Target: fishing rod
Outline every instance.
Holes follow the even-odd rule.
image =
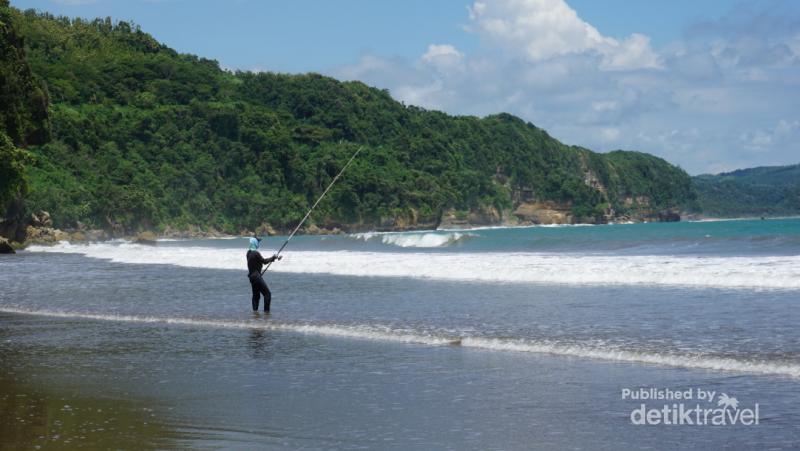
[[[278,257],[283,250],[309,216],[324,197],[360,152],[364,146],[360,146],[337,175],[335,177],[302,219],[297,225],[274,256]],[[261,273],[263,275],[274,261],[273,262],[269,262]]]

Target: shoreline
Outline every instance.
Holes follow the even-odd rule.
[[[32,245],[55,245],[62,242],[77,243],[94,243],[121,240],[133,243],[154,245],[159,242],[178,241],[198,239],[234,239],[243,238],[257,234],[248,230],[235,235],[214,230],[203,230],[193,227],[183,231],[167,228],[166,233],[147,230],[133,234],[115,235],[111,232],[102,229],[82,230],[67,229],[63,230],[50,227],[36,227],[30,226],[28,239],[22,243],[4,239],[14,250],[21,250]],[[661,222],[665,221],[633,221],[615,222],[611,221],[606,223],[520,224],[500,224],[496,225],[474,224],[467,224],[463,227],[418,227],[407,227],[362,229],[356,226],[351,230],[321,228],[313,225],[301,230],[297,235],[314,236],[328,236],[358,234],[386,234],[424,232],[464,232],[485,230],[543,228],[606,226],[628,225]],[[692,218],[683,218],[680,222],[693,223],[743,221],[800,219],[800,215],[794,216],[764,217],[755,216],[751,217],[721,218],[710,217]],[[263,230],[260,236],[284,237],[289,235],[289,231],[277,230]]]
[[[733,221],[756,220],[773,220],[796,219],[800,219],[800,215],[789,215],[785,216],[755,216],[733,217],[711,217],[692,219],[687,219],[683,222],[714,222]]]
[[[40,233],[37,237],[27,240],[23,243],[11,242],[18,251],[32,245],[54,245],[64,242],[68,242],[72,244],[109,242],[119,240],[130,243],[147,244],[153,245],[159,242],[181,241],[199,239],[233,239],[246,238],[256,234],[248,233],[236,235],[215,232],[179,233],[157,233],[153,231],[146,231],[131,235],[114,236],[104,231],[88,235],[78,231],[54,229],[37,229]],[[514,229],[606,226],[640,224],[649,223],[646,221],[612,222],[600,224],[581,223],[571,224],[530,224],[522,225],[514,224],[489,226],[485,225],[477,225],[461,228],[419,228],[371,229],[347,231],[339,229],[333,230],[316,228],[312,231],[305,230],[298,232],[296,236],[328,236],[366,234],[390,234],[409,233],[464,232],[487,230]],[[258,236],[285,237],[291,232],[273,231],[276,233],[260,234]]]

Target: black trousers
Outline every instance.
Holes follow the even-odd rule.
[[[259,306],[260,296],[263,295],[264,299],[264,312],[270,312],[271,297],[271,293],[266,283],[261,275],[254,275],[249,277],[252,290],[252,307],[253,311],[257,311]]]

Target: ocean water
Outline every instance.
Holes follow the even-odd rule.
[[[481,229],[295,237],[266,277],[273,293],[272,316],[251,313],[244,258],[247,239],[164,240],[151,247],[124,242],[39,246],[0,259],[0,448],[59,447],[393,449],[790,449],[800,447],[800,309],[800,219]],[[732,414],[757,407],[759,424],[636,424],[636,411],[644,404],[646,409],[668,407],[721,409]],[[631,399],[626,392],[689,393],[690,399]],[[282,236],[266,239],[264,255],[281,246]]]

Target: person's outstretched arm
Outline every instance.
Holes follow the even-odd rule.
[[[265,259],[259,252],[260,263],[263,264],[268,264],[275,261],[280,259],[281,257],[277,255],[277,254]]]

